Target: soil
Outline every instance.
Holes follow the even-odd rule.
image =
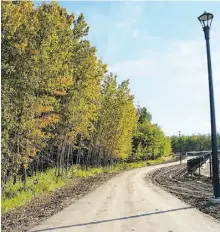
[[[204,213],[209,215],[215,218],[220,221],[220,204],[215,204],[211,203],[208,199],[213,195],[212,190],[212,181],[210,177],[195,175],[192,176],[187,174],[187,168],[185,163],[181,165],[176,165],[158,169],[148,174],[148,178],[149,176],[153,182],[153,183],[163,188],[176,196],[181,200],[189,204],[198,209]]]

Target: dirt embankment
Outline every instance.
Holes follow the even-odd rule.
[[[186,163],[181,165],[177,165],[158,169],[148,174],[154,183],[158,185],[176,196],[180,199],[189,204],[195,207],[204,213],[208,214],[216,219],[220,220],[220,204],[214,204],[210,203],[208,199],[212,196],[212,182],[209,177],[201,176],[188,176],[186,168]]]

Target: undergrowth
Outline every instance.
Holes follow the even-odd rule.
[[[24,205],[29,201],[36,196],[42,195],[54,191],[58,188],[64,186],[67,181],[75,177],[88,178],[86,177],[96,176],[102,173],[117,173],[124,170],[130,170],[128,169],[138,168],[146,166],[146,161],[139,161],[141,162],[127,163],[123,163],[117,164],[111,167],[91,168],[85,170],[81,169],[76,165],[72,166],[69,171],[62,176],[57,178],[55,175],[55,169],[53,168],[48,170],[44,172],[38,173],[34,176],[27,178],[26,187],[26,192],[24,189],[23,183],[19,180],[14,186],[12,180],[9,181],[4,188],[4,192],[2,194],[2,198],[1,202],[2,212],[5,213],[17,207]],[[147,163],[151,164],[158,164],[164,162],[164,158],[159,158],[155,160],[148,160]]]

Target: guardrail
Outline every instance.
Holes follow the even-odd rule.
[[[203,164],[209,159],[210,159],[211,153],[207,153],[207,154],[202,155],[198,157],[187,160],[187,165],[188,173],[192,173],[191,174],[193,173]]]

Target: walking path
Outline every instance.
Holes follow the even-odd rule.
[[[126,232],[130,231],[145,232],[220,232],[220,223],[209,216],[204,214],[176,198],[176,197],[152,184],[151,180],[146,178],[146,174],[152,170],[160,167],[177,164],[173,163],[131,170],[123,173],[115,177],[94,191],[75,203],[47,220],[30,231],[35,232],[51,231],[56,232],[65,232],[69,231],[80,232]]]

